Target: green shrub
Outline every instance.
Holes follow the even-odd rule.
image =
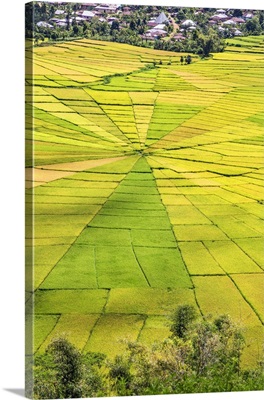
[[[151,347],[147,347],[138,342],[128,342],[126,350],[122,355],[118,355],[113,361],[106,360],[104,355],[96,353],[90,353],[82,354],[65,339],[56,339],[48,347],[45,354],[35,357],[34,376],[34,399],[53,398],[71,398],[144,395],[190,393],[200,393],[263,390],[264,384],[264,378],[263,363],[251,370],[242,369],[240,361],[245,344],[240,331],[228,316],[220,316],[214,320],[199,318],[191,305],[180,305],[172,315],[171,337]]]
[[[172,336],[176,336],[182,338],[185,336],[191,323],[196,319],[197,315],[195,309],[192,305],[182,305],[177,308],[173,314],[171,320],[172,318],[172,324],[170,329],[172,333]]]
[[[34,383],[33,396],[35,399],[60,398],[71,398],[92,397],[98,394],[104,393],[102,378],[96,365],[101,366],[104,355],[82,355],[73,345],[63,338],[59,338],[52,341],[43,355],[40,355],[35,358],[34,375]]]

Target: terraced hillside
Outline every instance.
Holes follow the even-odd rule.
[[[28,68],[26,77],[27,109],[27,248],[28,252],[27,299],[29,313],[34,298],[34,352],[42,352],[53,337],[64,334],[83,351],[101,351],[112,357],[125,347],[119,339],[128,338],[150,344],[169,335],[168,316],[179,304],[192,303],[202,315],[229,313],[243,329],[248,344],[244,357],[245,365],[253,365],[261,354],[263,331],[263,197],[263,36],[244,42],[243,47],[229,46],[227,52],[215,54],[210,60],[195,60],[191,65],[180,65],[180,54],[150,50],[121,44],[81,40],[33,49],[33,77],[30,65],[32,58],[31,45],[26,52]],[[34,266],[32,279],[32,258]]]

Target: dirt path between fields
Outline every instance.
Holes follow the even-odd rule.
[[[175,19],[170,15],[172,14],[168,14],[170,19],[171,19],[173,28],[173,31],[170,33],[169,38],[171,38],[176,34],[179,29],[179,25],[175,22]]]
[[[31,188],[36,187],[55,180],[64,178],[71,175],[75,174],[75,173],[100,166],[125,159],[127,156],[122,157],[108,158],[96,160],[91,160],[75,162],[55,164],[49,165],[38,166],[33,168],[26,168],[25,179],[26,177],[26,188]]]

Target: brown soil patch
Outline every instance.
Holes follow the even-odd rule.
[[[127,156],[123,156],[121,157],[109,158],[94,160],[92,160],[73,162],[66,163],[47,165],[35,167],[38,169],[52,170],[69,171],[73,171],[77,172],[92,168],[106,164],[121,160],[127,158]]]
[[[78,172],[97,167],[103,165],[107,164],[127,158],[127,155],[122,157],[110,158],[95,160],[91,160],[76,162],[56,164],[40,166],[33,168],[26,168],[26,188],[31,188],[42,185],[46,183],[72,175]]]

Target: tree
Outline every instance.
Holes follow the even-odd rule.
[[[257,18],[252,18],[252,19],[247,21],[245,25],[245,28],[249,34],[259,34],[261,30],[261,27]]]
[[[79,33],[79,28],[77,24],[73,24],[73,30],[75,36],[76,34],[76,37]]]
[[[37,32],[34,36],[34,44],[37,45],[38,45],[40,38],[39,32],[38,34]]]
[[[211,52],[218,52],[223,51],[225,45],[222,38],[221,38],[211,27],[206,35],[202,34],[198,34],[198,36],[196,40],[196,46],[199,51],[199,52],[203,51],[200,54],[204,57],[208,57]]]
[[[114,20],[111,25],[110,35],[111,33],[111,36],[114,32],[115,31],[119,31],[120,27],[119,26],[119,22],[116,20]]]
[[[186,64],[190,64],[192,61],[192,57],[189,55],[187,55],[186,60]]]
[[[196,313],[194,307],[190,305],[184,305],[178,307],[173,315],[172,331],[174,331],[173,325],[177,325],[176,334],[150,348],[138,343],[131,342],[127,343],[127,348],[124,354],[115,358],[114,362],[109,364],[110,368],[109,377],[113,390],[117,390],[117,395],[135,395],[166,394],[232,391],[241,389],[246,390],[250,388],[259,387],[263,384],[264,375],[263,370],[257,368],[254,373],[243,372],[240,365],[240,358],[243,348],[243,339],[237,326],[225,315],[221,316],[214,320],[195,317]],[[178,330],[178,326],[184,326],[184,334]]]
[[[65,338],[59,338],[53,340],[46,350],[45,354],[37,356],[35,360],[34,377],[34,398],[38,399],[49,398],[69,398],[94,397],[96,393],[100,394],[103,389],[102,380],[97,368],[101,366],[105,356],[98,354],[89,355],[89,353],[84,356]]]
[[[47,8],[46,3],[43,2],[40,8],[41,17],[43,20],[47,20]]]
[[[134,30],[136,29],[136,24],[134,20],[131,20],[129,25],[129,29]]]
[[[59,34],[57,30],[53,30],[50,37],[51,37],[52,40],[57,40],[59,36]]]
[[[233,16],[236,17],[240,17],[244,14],[243,13],[241,9],[234,9],[233,12]]]
[[[126,387],[128,387],[128,385],[131,380],[131,375],[130,370],[131,366],[128,360],[126,360],[124,356],[117,355],[114,360],[113,362],[109,362],[108,366],[109,366],[109,377],[117,382],[120,382],[125,383]]]
[[[85,20],[83,23],[83,34],[86,34],[88,30],[89,26],[87,22]]]
[[[48,347],[47,351],[52,357],[56,370],[56,377],[58,384],[62,386],[61,390],[63,393],[64,397],[73,397],[77,394],[75,386],[80,380],[82,375],[81,364],[81,356],[78,350],[65,339],[57,339],[52,342]]]
[[[190,305],[186,304],[187,305],[182,305],[177,308],[173,314],[171,318],[172,320],[172,324],[170,330],[172,332],[172,336],[175,336],[180,338],[184,338],[186,334],[191,323],[196,319],[197,315],[194,307]]]
[[[55,8],[53,4],[50,6],[49,13],[49,18],[53,18],[55,14]]]
[[[75,5],[74,3],[72,8],[74,12],[75,14],[77,10],[78,11],[79,8],[80,10],[80,4],[79,3],[75,3]]]
[[[71,12],[69,4],[67,8],[66,20],[67,26],[66,28],[69,32],[70,28],[70,20]]]
[[[264,27],[264,13],[263,11],[259,11],[259,23],[263,31]]]
[[[183,10],[181,9],[180,9],[177,14],[177,20],[180,22],[184,20],[185,18],[186,20],[186,16]]]
[[[33,3],[26,3],[25,6],[25,29],[26,37],[32,37],[33,35],[33,26],[32,22],[33,18]]]

